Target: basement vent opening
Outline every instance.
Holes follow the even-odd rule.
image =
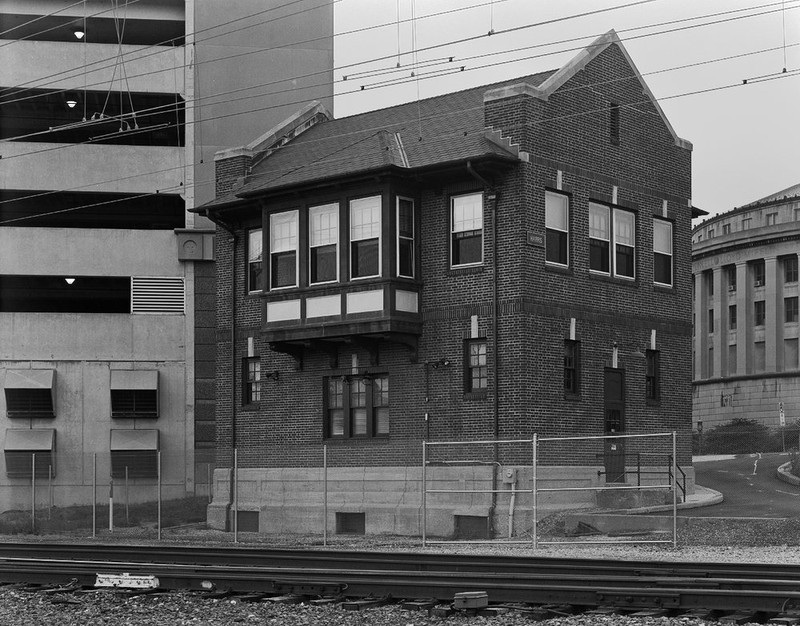
[[[479,540],[490,539],[489,532],[489,518],[482,516],[454,515],[454,539]]]
[[[240,532],[251,532],[255,533],[259,532],[259,511],[237,511],[237,530]]]
[[[336,512],[336,534],[344,534],[365,535],[365,513],[352,513]]]

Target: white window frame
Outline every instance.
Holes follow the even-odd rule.
[[[589,204],[589,231],[590,247],[589,256],[591,265],[591,240],[604,241],[608,244],[608,264],[609,270],[607,271],[590,268],[590,272],[605,275],[611,275],[613,271],[613,260],[612,262],[613,248],[611,238],[612,224],[611,209],[607,205],[591,202]],[[602,232],[594,228],[592,222],[592,216],[593,208],[598,214],[601,209],[605,215],[606,231]]]
[[[545,258],[547,264],[563,267],[570,267],[570,199],[568,195],[547,190],[545,193]],[[547,259],[547,231],[550,230],[566,233],[566,262],[564,263]],[[563,227],[553,219],[555,211],[563,212]]]
[[[671,287],[674,283],[674,267],[673,244],[673,223],[665,219],[653,218],[653,253],[654,257],[653,264],[653,275],[654,283]],[[669,257],[670,271],[670,283],[664,283],[656,280],[655,271],[655,259],[656,255]],[[662,250],[658,248],[656,232],[657,225],[668,228],[668,250]]]
[[[298,234],[299,214],[298,210],[270,214],[270,232],[269,281],[270,291],[294,288],[298,286],[299,273],[298,250],[299,239]],[[290,285],[274,286],[273,268],[272,259],[274,254],[294,252],[295,256],[294,271],[294,283]],[[288,226],[288,232],[282,229]]]
[[[309,248],[308,271],[310,285],[334,283],[339,281],[340,267],[339,222],[339,203],[331,203],[330,204],[311,206],[308,211]],[[326,247],[334,244],[336,253],[336,277],[328,281],[312,281],[312,253],[317,248]],[[315,229],[322,224],[316,223],[326,216],[330,218],[326,228]]]
[[[482,265],[484,261],[484,236],[483,213],[483,192],[463,194],[451,196],[450,205],[450,267],[457,268]],[[453,263],[454,248],[453,244],[456,233],[463,232],[477,231],[480,230],[480,236],[481,242],[480,247],[481,253],[480,260],[467,263]],[[456,221],[456,207],[460,200],[465,200],[469,198],[478,201],[472,206],[473,212],[469,217]]]
[[[612,233],[614,244],[612,254],[614,276],[622,279],[635,280],[636,276],[636,215],[634,212],[618,208],[614,208],[613,212]],[[632,248],[633,254],[633,275],[621,275],[617,266],[617,245],[623,245]],[[622,241],[620,220],[617,218],[624,215],[630,217],[632,221],[630,242]]]
[[[597,274],[614,277],[625,280],[636,280],[636,222],[637,216],[635,212],[625,209],[613,207],[596,202],[589,202],[590,211],[589,224],[589,239],[608,242],[609,272],[590,268],[590,272]],[[626,246],[631,248],[633,252],[633,275],[621,274],[617,262],[617,246]],[[603,234],[592,230],[592,209],[604,209],[609,232]],[[622,216],[630,216],[632,221],[630,239],[624,239],[621,226]]]
[[[382,199],[380,195],[354,199],[349,202],[349,254],[350,280],[359,280],[382,276]],[[353,243],[361,241],[367,241],[377,239],[378,245],[377,257],[378,255],[377,273],[364,276],[354,276],[353,257]],[[368,212],[372,212],[372,219],[368,222],[355,218]]]
[[[249,294],[255,293],[259,293],[264,289],[260,288],[253,288],[251,281],[251,272],[250,267],[254,262],[261,262],[262,288],[265,276],[263,248],[263,228],[256,228],[247,230],[247,289]],[[257,242],[260,246],[260,261],[254,261],[252,258],[253,242]]]
[[[416,256],[415,221],[415,203],[412,198],[401,196],[396,197],[396,223],[397,227],[396,232],[397,243],[396,258],[397,276],[405,278],[415,278]],[[402,201],[410,202],[411,208],[411,237],[402,235],[400,231],[400,206]],[[411,241],[411,275],[402,274],[400,270],[401,266],[400,260],[401,240]]]

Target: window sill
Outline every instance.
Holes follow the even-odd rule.
[[[546,262],[544,267],[545,271],[568,276],[574,276],[574,272],[572,268],[568,266],[564,266],[551,264]]]
[[[260,403],[254,403],[256,402],[252,403],[244,404],[240,406],[241,410],[246,411],[251,411],[258,410],[260,407]]]
[[[673,294],[677,292],[676,286],[670,286],[663,284],[653,283],[654,291],[664,293],[669,293]]]
[[[488,396],[488,391],[479,391],[475,392],[464,392],[464,400],[486,400]]]
[[[597,273],[590,270],[589,275],[589,279],[615,284],[621,286],[625,286],[635,288],[639,287],[638,279],[634,279],[624,278]]]
[[[582,401],[581,400],[581,395],[578,393],[565,393],[563,397],[564,401],[578,402]]]
[[[360,445],[365,445],[371,442],[378,442],[384,444],[390,443],[390,435],[379,435],[371,437],[367,436],[343,437],[324,437],[322,441],[335,445],[342,445],[356,443]]]
[[[451,266],[448,271],[450,275],[460,275],[479,274],[485,272],[485,267],[482,263],[477,265],[459,266]]]

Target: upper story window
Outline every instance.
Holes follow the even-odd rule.
[[[728,289],[729,292],[736,291],[737,287],[737,271],[735,265],[730,265],[726,267],[726,273]]]
[[[654,283],[672,286],[673,264],[673,226],[671,222],[659,219],[654,219],[653,224],[654,275]]]
[[[729,330],[736,330],[737,326],[737,305],[730,305],[728,308],[728,326]]]
[[[545,196],[546,249],[546,262],[564,266],[569,266],[569,197],[562,194],[546,191]]]
[[[722,229],[723,235],[727,235],[730,234],[731,230],[731,225],[729,224],[723,224]]]
[[[250,293],[263,290],[263,233],[261,228],[247,230],[247,289]]]
[[[714,297],[714,278],[712,270],[706,270],[703,274],[706,285],[707,293],[709,297]]]
[[[620,145],[620,105],[615,102],[609,102],[609,139],[612,145]]]
[[[657,402],[660,398],[660,351],[648,349],[646,352],[646,375],[645,380],[646,396],[646,400],[653,402]]]
[[[743,218],[742,221],[742,230],[746,230],[750,228],[751,222],[751,218]]]
[[[784,298],[784,323],[798,323],[798,296],[793,296],[791,297]]]
[[[576,395],[580,393],[580,341],[565,339],[564,342],[564,390],[565,394]]]
[[[339,253],[339,205],[335,203],[309,208],[309,283],[314,284],[338,281]]]
[[[483,260],[483,193],[478,193],[451,197],[451,267],[480,264]]]
[[[782,261],[784,273],[784,283],[794,283],[798,282],[798,257],[795,255],[791,256],[783,257]]]
[[[710,239],[714,238],[715,232],[713,228],[708,228],[708,236],[707,234],[708,239]]]
[[[381,275],[381,196],[371,196],[350,201],[350,265],[351,278],[361,278],[377,276]]]
[[[270,285],[272,289],[297,286],[298,282],[297,259],[298,237],[298,211],[294,210],[270,215]]]
[[[590,270],[625,278],[635,278],[635,214],[629,211],[616,208],[612,210],[609,206],[589,202]]]
[[[766,215],[766,224],[769,225],[775,225],[777,222],[777,213],[771,213]]]
[[[764,299],[759,301],[754,301],[754,326],[759,327],[765,325],[765,316],[766,312]]]
[[[752,262],[753,282],[754,287],[761,287],[765,285],[765,263],[763,259]]]
[[[415,244],[414,201],[408,198],[397,197],[397,273],[399,277],[414,278],[415,272]]]

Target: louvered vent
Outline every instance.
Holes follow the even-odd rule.
[[[184,282],[182,277],[132,277],[132,313],[147,314],[184,314]]]

